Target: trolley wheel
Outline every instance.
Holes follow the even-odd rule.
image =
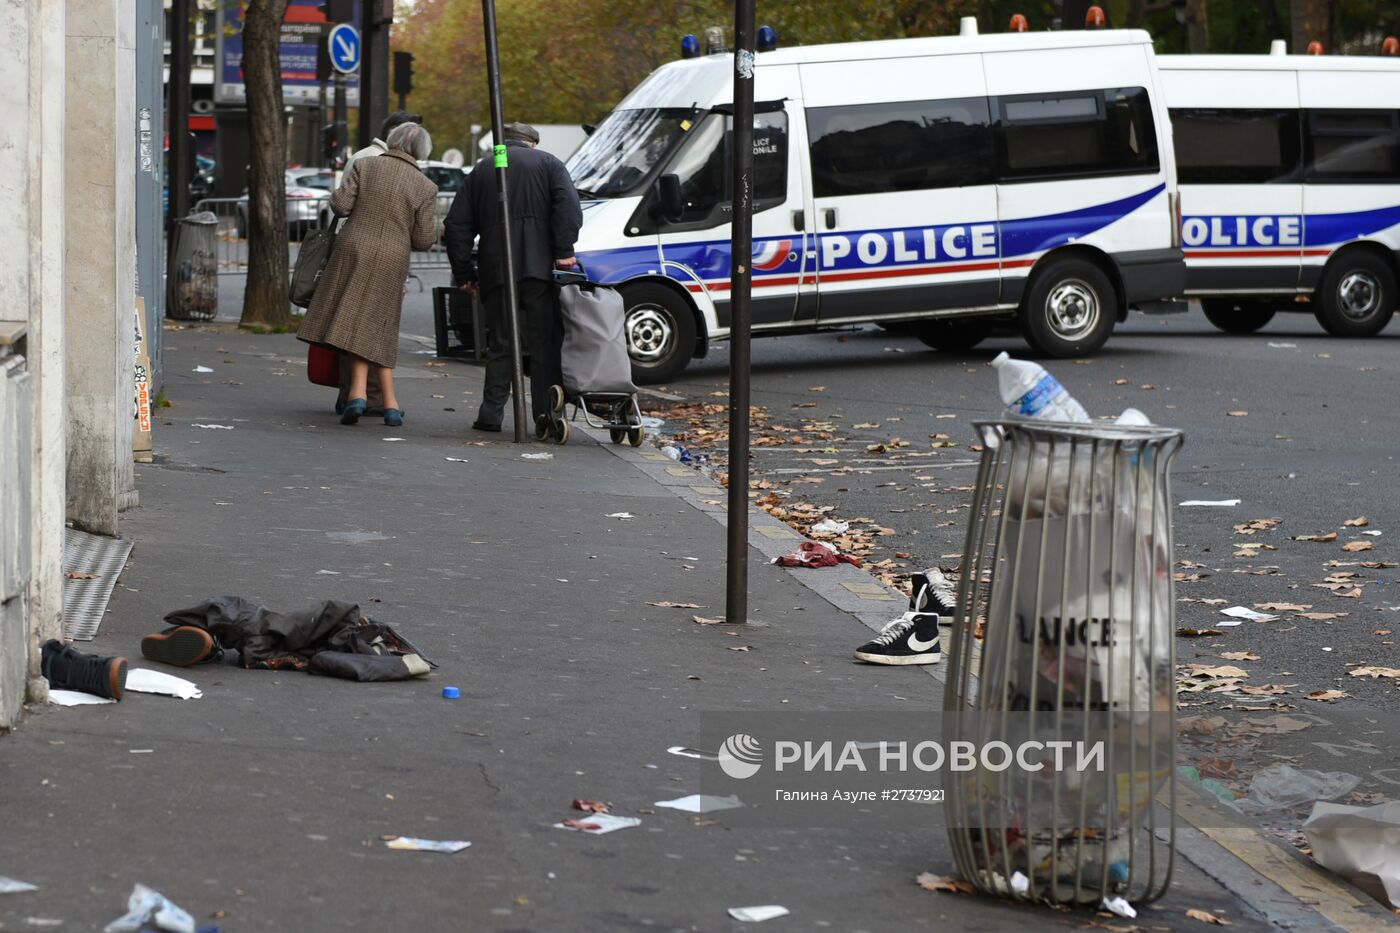
[[[628,444],[633,447],[641,447],[644,437],[644,429],[639,427],[629,429],[625,432]]]
[[[1330,335],[1346,337],[1370,337],[1380,332],[1389,322],[1396,308],[1397,283],[1394,273],[1385,261],[1369,252],[1353,248],[1333,258],[1325,272],[1314,296],[1317,320]]]
[[[616,445],[622,444],[624,440],[630,440],[630,431],[622,428],[609,428],[609,435],[612,443]]]
[[[549,437],[552,432],[553,423],[548,414],[543,414],[536,417],[535,430],[535,438],[542,441]]]
[[[559,419],[553,423],[553,429],[552,433],[554,442],[559,445],[563,445],[567,443],[570,435],[570,426],[568,420]]]
[[[552,385],[549,390],[549,401],[551,409],[556,415],[562,415],[566,401],[566,397],[563,387],[559,385]]]
[[[1275,315],[1275,309],[1264,301],[1242,300],[1230,298],[1203,298],[1200,303],[1204,314],[1209,322],[1221,331],[1232,334],[1248,334],[1253,333],[1269,323]]]

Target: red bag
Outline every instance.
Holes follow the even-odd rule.
[[[339,353],[333,349],[310,343],[308,353],[308,364],[307,371],[309,381],[314,384],[331,387],[339,387],[340,382],[339,361]]]

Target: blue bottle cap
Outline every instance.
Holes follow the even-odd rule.
[[[443,697],[449,699],[456,699],[460,698],[460,691],[458,687],[452,686],[447,686],[443,688],[442,693]]]

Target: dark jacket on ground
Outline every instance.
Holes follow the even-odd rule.
[[[562,162],[557,157],[518,141],[508,141],[507,181],[510,201],[514,267],[517,280],[529,278],[551,281],[555,260],[572,257],[582,219],[579,197]],[[444,223],[444,238],[455,279],[458,283],[479,282],[483,295],[504,284],[504,246],[501,234],[493,157],[489,156],[479,161],[456,196]],[[472,261],[473,241],[480,235],[479,263]]]

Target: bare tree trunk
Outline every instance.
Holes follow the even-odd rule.
[[[1208,22],[1207,0],[1187,0],[1186,11],[1188,38],[1188,52],[1194,54],[1200,54],[1210,51],[1210,42]]]
[[[286,132],[280,64],[281,25],[289,0],[251,0],[245,14],[243,34],[243,62],[250,130],[248,234],[248,269],[241,322],[243,326],[285,327],[291,324],[288,284],[289,273],[285,195]]]
[[[1329,24],[1330,0],[1290,0],[1292,43],[1290,51],[1295,54],[1303,54],[1311,41],[1320,41],[1327,52],[1332,52]]]

